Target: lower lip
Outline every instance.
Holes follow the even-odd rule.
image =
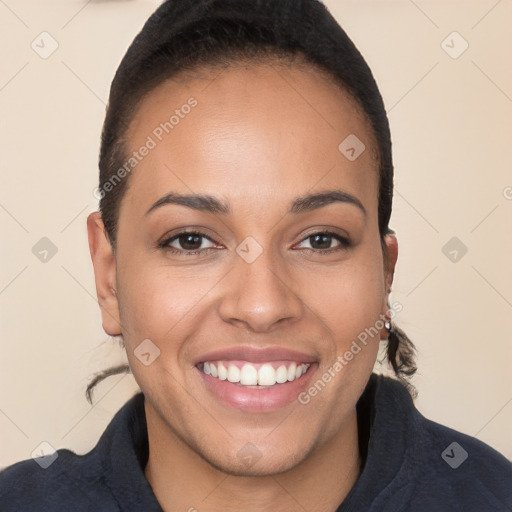
[[[293,381],[281,384],[277,384],[272,387],[257,389],[221,380],[206,374],[201,370],[197,369],[205,385],[214,396],[221,401],[237,409],[250,412],[268,412],[276,410],[292,403],[307,386],[311,379],[313,373],[317,367],[316,362],[310,366],[307,372],[297,379]]]

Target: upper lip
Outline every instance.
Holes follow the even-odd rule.
[[[257,348],[245,346],[238,346],[209,352],[195,359],[194,365],[207,361],[236,360],[258,363],[287,360],[302,363],[313,363],[317,361],[314,356],[300,352],[279,347]]]

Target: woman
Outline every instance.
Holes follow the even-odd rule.
[[[400,305],[388,301],[399,247],[388,225],[392,209],[393,171],[389,127],[379,91],[363,58],[323,5],[316,0],[168,0],[150,18],[125,55],[112,84],[100,155],[100,211],[88,216],[89,241],[104,329],[110,336],[122,335],[130,365],[101,374],[95,381],[118,372],[131,370],[141,389],[116,415],[94,449],[83,457],[62,449],[55,458],[17,463],[0,474],[0,509],[5,512],[74,510],[127,511],[266,511],[428,511],[432,510],[503,511],[512,507],[510,462],[482,442],[425,419],[414,407],[406,378],[415,372],[412,342],[393,322]],[[388,340],[387,357],[398,379],[372,374],[380,340]]]

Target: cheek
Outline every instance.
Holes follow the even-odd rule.
[[[358,257],[350,260],[328,275],[316,274],[316,278],[309,277],[304,289],[308,291],[308,300],[316,304],[315,311],[318,315],[327,337],[324,352],[326,356],[319,370],[319,379],[327,379],[329,384],[318,400],[338,404],[340,413],[331,417],[334,423],[341,421],[342,412],[353,406],[353,399],[360,395],[369,376],[374,367],[380,344],[380,330],[382,321],[380,317],[383,294],[383,271],[382,260],[375,254],[380,248],[376,246],[370,250],[362,251]]]
[[[375,324],[379,317],[383,298],[383,273],[382,262],[374,255],[369,257],[353,259],[331,271],[318,271],[305,276],[303,284],[304,300],[327,325],[331,333],[335,334],[338,345],[350,344],[365,328]]]
[[[133,256],[126,260],[122,270],[118,271],[118,287],[120,291],[120,316],[127,350],[133,352],[143,340],[148,339],[157,345],[163,357],[159,361],[167,360],[166,364],[174,364],[180,355],[181,346],[186,347],[186,340],[199,325],[199,316],[208,304],[208,296],[222,277],[221,268],[202,270],[197,267],[174,266],[152,262],[150,256],[143,254],[139,257]]]
[[[178,276],[176,272],[168,268],[140,264],[142,265],[133,265],[133,272],[128,266],[124,275],[118,275],[121,283],[122,319],[123,326],[129,331],[147,337],[160,337],[163,332],[171,330],[174,324],[184,318],[207,288],[205,283],[197,279],[194,281]]]
[[[123,337],[126,348],[126,352],[132,372],[139,386],[146,391],[153,389],[167,389],[170,382],[183,380],[182,372],[186,368],[180,364],[180,358],[187,346],[186,341],[193,331],[195,307],[208,290],[207,284],[196,278],[195,281],[178,276],[176,270],[162,266],[154,266],[142,259],[138,262],[134,260],[126,265],[118,275],[121,323],[123,327]],[[180,401],[179,385],[176,394],[166,398],[176,405]]]

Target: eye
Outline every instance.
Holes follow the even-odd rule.
[[[325,254],[350,248],[351,244],[347,238],[335,233],[328,231],[323,232],[317,232],[309,235],[300,243],[303,244],[307,242],[312,246],[304,248],[315,252]],[[332,246],[333,242],[338,243],[334,247]]]
[[[202,253],[215,247],[215,245],[211,238],[205,234],[200,232],[181,232],[165,240],[158,245],[173,254],[193,255]],[[212,245],[208,247],[204,247],[202,243],[206,240],[209,241]]]
[[[185,231],[166,239],[159,244],[159,247],[173,254],[188,256],[201,254],[217,247],[215,243],[208,235],[198,231]],[[351,246],[350,240],[334,232],[326,231],[309,234],[300,244],[309,243],[311,247],[302,247],[306,250],[321,254],[326,254],[346,249]],[[203,244],[206,240],[210,245],[205,247]],[[333,243],[337,244],[333,247]]]

